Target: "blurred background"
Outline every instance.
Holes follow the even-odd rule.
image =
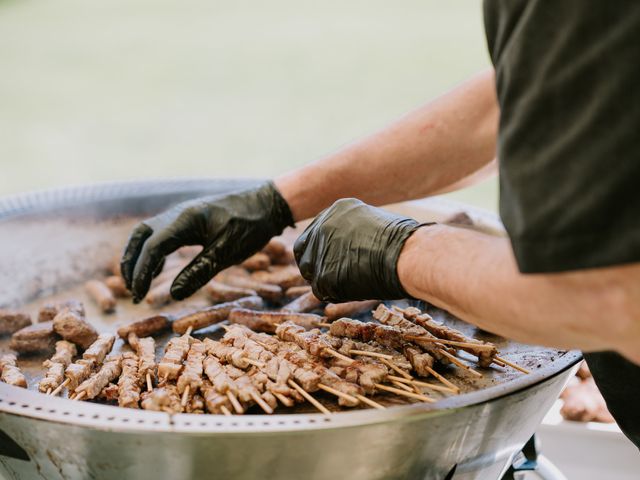
[[[484,35],[480,2],[416,0],[397,3],[380,0],[307,2],[287,0],[257,1],[152,0],[95,2],[61,0],[54,2],[0,0],[0,146],[2,167],[0,194],[80,183],[154,177],[202,176],[217,177],[270,177],[323,156],[356,139],[379,128],[412,109],[442,93],[489,64]],[[494,179],[451,196],[495,211],[498,185]]]

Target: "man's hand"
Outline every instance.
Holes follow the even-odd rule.
[[[122,274],[137,303],[147,294],[154,273],[166,256],[184,245],[203,245],[203,250],[175,279],[171,288],[171,294],[175,299],[180,300],[190,296],[220,271],[243,260],[263,247],[272,237],[281,233],[286,226],[293,226],[294,222],[289,207],[271,181],[257,188],[234,194],[206,197],[182,203],[137,225],[131,235],[121,261]]]
[[[346,301],[368,299],[396,299],[408,296],[400,284],[396,270],[397,261],[405,241],[421,225],[413,219],[402,217],[368,205],[356,199],[346,199],[338,201],[331,207],[320,214],[316,218],[295,243],[294,252],[303,277],[311,283],[315,295],[322,300],[337,301]]]

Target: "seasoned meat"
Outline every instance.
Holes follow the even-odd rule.
[[[355,301],[335,304],[331,303],[326,306],[324,310],[324,315],[330,320],[346,317],[350,318],[371,310],[375,308],[380,302],[379,300],[367,300],[363,301]]]
[[[91,280],[85,283],[85,289],[90,297],[104,313],[110,313],[114,311],[116,306],[116,299],[113,293],[105,283],[99,280]]]
[[[180,397],[176,385],[167,384],[167,385],[157,388],[150,392],[145,392],[141,394],[142,401],[141,405],[144,410],[163,411],[169,413],[180,413],[182,410]]]
[[[281,323],[289,321],[306,329],[315,328],[326,319],[318,315],[312,314],[284,312],[266,312],[251,310],[244,308],[236,308],[231,311],[229,315],[229,322],[244,325],[255,331],[270,333],[275,333],[277,326]]]
[[[55,332],[53,326],[53,321],[34,324],[26,327],[19,330],[12,335],[9,347],[14,350],[20,353],[32,353],[51,350],[59,337]]]
[[[38,390],[43,393],[56,388],[64,381],[64,375],[65,367],[62,363],[53,362],[46,359],[43,365],[47,370],[44,376],[38,385]]]
[[[111,350],[115,340],[115,336],[112,334],[102,332],[83,354],[83,358],[87,360],[93,360],[97,364],[101,364],[104,360],[106,356]]]
[[[31,318],[27,313],[7,310],[0,310],[0,335],[4,335],[13,333],[31,324]]]
[[[117,275],[113,275],[105,279],[105,284],[111,291],[114,297],[119,298],[125,298],[130,296],[130,293],[127,288],[124,280],[121,276]]]
[[[282,296],[283,292],[282,288],[276,285],[258,281],[252,278],[245,269],[238,267],[230,267],[214,277],[215,281],[231,286],[255,291],[261,297],[269,301],[278,301]]]
[[[56,315],[53,321],[53,328],[62,338],[75,344],[84,349],[88,348],[97,338],[98,334],[95,328],[86,321],[83,316],[76,311],[66,308]]]
[[[260,297],[247,297],[231,302],[223,303],[206,308],[179,318],[174,321],[172,327],[173,331],[179,334],[185,333],[191,326],[193,330],[198,330],[220,322],[227,319],[231,311],[235,308],[262,308],[263,302]]]
[[[306,285],[307,282],[305,281],[296,265],[286,265],[284,266],[276,266],[272,267],[267,271],[256,271],[251,276],[255,281],[268,284],[276,285],[285,290],[291,287]]]
[[[1,357],[0,356],[1,379],[5,383],[23,388],[27,388],[27,382],[25,377],[17,366],[17,360],[15,354],[6,354]]]
[[[39,311],[38,318],[38,322],[43,322],[52,321],[58,313],[59,313],[63,310],[68,309],[74,311],[84,318],[85,312],[84,305],[80,301],[72,299],[62,302],[45,304]]]
[[[258,295],[256,291],[250,289],[231,286],[214,280],[212,280],[205,285],[204,290],[212,301],[217,303],[220,302],[228,302],[240,299],[245,297]]]
[[[248,258],[241,263],[242,267],[250,271],[266,270],[271,264],[271,259],[266,253],[262,252],[258,252]]]
[[[72,343],[64,340],[61,340],[56,342],[55,346],[56,350],[54,355],[51,357],[50,361],[55,363],[59,363],[66,367],[71,363],[73,359],[77,354],[77,350],[76,346]]]
[[[111,382],[112,382],[120,376],[121,370],[121,356],[117,356],[110,359],[107,359],[98,372],[94,374],[87,379],[75,389],[75,393],[78,394],[85,392],[85,399],[93,399]]]
[[[296,298],[296,299],[282,307],[281,311],[286,311],[296,313],[303,313],[312,311],[316,309],[320,308],[323,302],[316,297],[312,292],[308,292]]]
[[[118,381],[118,403],[120,407],[131,408],[137,408],[140,400],[141,380],[138,369],[139,361],[137,354],[126,352],[122,356],[122,373]]]
[[[145,337],[160,333],[170,328],[171,324],[171,317],[167,315],[155,315],[120,327],[117,332],[120,337],[127,340],[130,334],[133,333],[138,337]]]

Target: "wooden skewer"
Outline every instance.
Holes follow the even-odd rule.
[[[438,343],[446,345],[456,346],[462,348],[472,348],[477,350],[481,350],[490,351],[495,350],[495,346],[477,343],[463,342],[433,337],[406,335],[405,334],[405,338],[411,340],[416,340],[429,342]]]
[[[346,362],[351,363],[355,362],[355,360],[334,350],[330,348],[324,348],[324,351],[337,358]]]
[[[500,362],[513,368],[521,372],[527,374],[532,373],[528,370],[524,368],[501,357],[495,356],[497,357],[493,357]]]
[[[287,383],[296,390],[308,401],[321,412],[326,415],[330,415],[331,413],[326,407],[319,402],[311,395],[307,392],[299,385],[294,381],[290,379]]]
[[[256,392],[252,390],[250,394],[253,400],[262,408],[265,413],[269,414],[273,414],[273,410],[272,409]]]
[[[367,404],[372,407],[380,410],[384,410],[387,408],[386,407],[374,401],[363,395],[359,394],[355,394],[354,396],[359,400],[364,403]]]
[[[322,322],[318,322],[315,324],[319,327],[324,328],[328,328],[332,325],[329,323]]]
[[[483,374],[477,371],[471,367],[467,365],[461,361],[456,357],[445,350],[441,349],[440,352],[446,357],[454,364],[466,370],[470,373],[477,377],[482,378]]]
[[[191,336],[191,334],[193,330],[193,326],[189,326],[185,333],[186,336]]]
[[[407,385],[408,384],[401,383],[397,381],[392,380],[391,383],[398,388],[400,388],[406,391],[413,392],[414,392],[414,389]],[[421,393],[418,391],[414,393]]]
[[[496,359],[494,358],[492,363],[493,363],[498,366],[503,367],[507,367],[507,365],[502,362],[498,360],[494,360]]]
[[[45,394],[48,395],[52,392],[52,389],[50,388],[48,388]]]
[[[381,362],[405,378],[410,380],[414,378],[409,374],[393,363],[385,359],[381,359]]]
[[[428,388],[435,391],[439,391],[444,392],[457,394],[458,391],[448,387],[439,385],[432,384],[427,382],[423,382],[418,380],[410,380],[400,377],[392,375],[388,375],[388,379],[397,382],[411,384],[415,385],[419,387]]]
[[[318,384],[318,387],[321,389],[338,397],[340,397],[350,402],[354,403],[358,403],[358,399],[355,397],[349,394],[342,392],[324,384]]]
[[[251,365],[253,365],[259,368],[265,368],[265,363],[255,360],[245,357],[244,356],[244,360]]]
[[[86,395],[86,391],[83,391],[81,392],[72,399],[75,401],[79,401],[83,399]]]
[[[426,403],[433,403],[436,401],[431,398],[424,395],[411,392],[392,387],[385,385],[379,384],[375,384],[376,388],[390,392],[402,396],[415,399],[420,400]]]
[[[389,360],[393,360],[393,356],[392,355],[384,354],[376,352],[372,352],[359,350],[351,350],[350,349],[349,354],[353,354],[357,355],[366,356],[384,359]]]
[[[148,391],[151,392],[153,389],[153,387],[150,373],[148,372],[147,371],[146,378],[146,382]]]
[[[222,405],[220,408],[220,409],[226,417],[227,416],[231,416],[232,414],[229,410],[225,405]]]
[[[429,367],[425,367],[425,368],[428,372],[442,383],[452,389],[455,393],[459,393],[460,391],[459,387],[458,387],[450,381],[433,369],[433,368]]]
[[[226,393],[226,394],[236,413],[240,414],[244,414],[244,409],[233,392],[232,393],[229,389]]]
[[[181,405],[183,408],[186,407],[188,401],[190,390],[190,385],[187,385],[183,393],[181,401]]]
[[[69,384],[71,380],[68,377],[64,382],[59,385],[52,393],[51,391],[51,396],[55,396],[64,388]]]
[[[166,407],[161,407],[161,410],[166,413],[171,414],[171,415],[175,413],[174,412],[171,408],[164,406]]]
[[[276,392],[272,392],[273,395],[286,407],[293,407],[294,403],[292,399],[285,396],[281,394]]]

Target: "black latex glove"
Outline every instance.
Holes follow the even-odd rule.
[[[331,207],[320,214],[297,240],[294,247],[295,256],[303,277],[311,283],[314,295],[324,301],[340,302],[357,300],[374,299],[386,300],[404,298],[409,296],[401,286],[396,269],[398,258],[405,242],[414,231],[422,225],[410,218],[403,217],[366,204],[356,199],[346,199],[338,201]]]
[[[293,226],[294,222],[289,206],[271,181],[256,188],[232,194],[205,197],[182,203],[137,225],[131,235],[121,261],[121,270],[127,286],[131,290],[135,302],[139,302],[147,294],[153,275],[165,256],[186,245],[203,245],[203,250],[175,279],[171,288],[171,296],[179,301],[193,294],[221,270],[238,263],[259,250],[274,236],[280,234],[286,226]]]

